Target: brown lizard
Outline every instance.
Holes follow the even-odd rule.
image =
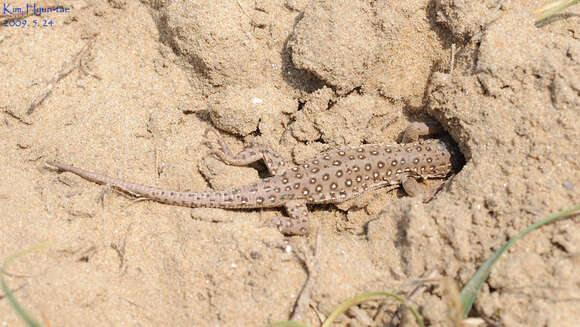
[[[210,151],[228,165],[243,166],[263,160],[272,177],[263,179],[256,183],[225,191],[205,192],[181,192],[137,184],[109,177],[71,166],[55,162],[46,162],[62,171],[68,171],[94,182],[108,185],[123,192],[168,204],[192,207],[245,208],[285,207],[289,217],[276,217],[271,220],[284,235],[302,235],[308,233],[308,210],[305,204],[338,203],[343,202],[366,192],[389,186],[401,185],[409,195],[413,196],[419,193],[417,179],[434,178],[444,178],[451,172],[454,161],[454,147],[445,139],[432,139],[417,141],[419,135],[430,134],[429,128],[426,124],[414,123],[407,128],[402,144],[388,145],[362,145],[358,147],[333,150],[322,153],[304,164],[289,168],[280,156],[268,147],[250,147],[233,156],[217,131],[209,128],[205,134],[206,139],[209,132],[215,132],[220,149],[213,149],[209,143]]]

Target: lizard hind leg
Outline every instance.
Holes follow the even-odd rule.
[[[281,233],[288,236],[299,235],[305,235],[309,233],[309,223],[308,218],[309,214],[306,206],[305,201],[288,201],[285,206],[289,217],[279,216],[272,218],[271,223],[278,228]]]
[[[256,146],[247,148],[234,155],[230,150],[217,130],[209,128],[205,131],[204,136],[206,139],[205,143],[211,151],[209,153],[217,156],[220,160],[229,165],[238,166],[246,166],[261,160],[265,163],[269,173],[274,176],[283,174],[286,169],[286,163],[282,158],[269,147],[265,146]],[[216,135],[216,140],[219,146],[219,149],[215,149],[207,136],[212,132]]]

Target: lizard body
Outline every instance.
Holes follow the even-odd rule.
[[[285,206],[290,217],[277,217],[273,221],[283,233],[289,235],[300,235],[308,232],[308,211],[305,204],[338,203],[348,200],[363,193],[387,186],[402,185],[411,196],[415,192],[414,188],[417,179],[436,178],[444,178],[451,172],[453,152],[449,143],[442,139],[431,139],[404,144],[386,145],[363,145],[359,147],[333,150],[322,153],[309,161],[300,165],[288,168],[282,159],[268,147],[247,148],[234,157],[215,130],[221,149],[211,151],[227,164],[240,166],[263,160],[272,176],[255,183],[225,191],[205,192],[183,192],[142,185],[113,178],[57,162],[46,162],[62,171],[67,171],[99,184],[105,184],[121,191],[163,203],[191,207],[238,208],[260,208]]]

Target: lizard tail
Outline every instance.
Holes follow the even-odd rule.
[[[254,207],[249,199],[241,196],[241,189],[236,189],[229,191],[207,192],[186,192],[169,190],[150,186],[133,183],[99,174],[72,166],[56,162],[48,161],[47,164],[57,168],[61,171],[73,173],[87,180],[100,184],[108,185],[115,189],[134,196],[144,197],[154,201],[175,205],[190,207],[208,207],[231,208],[250,208]]]

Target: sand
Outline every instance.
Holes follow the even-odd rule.
[[[496,248],[530,224],[550,214],[580,203],[580,5],[537,26],[531,11],[546,2],[482,1],[285,1],[85,0],[57,2],[71,11],[23,17],[23,13],[10,12],[28,25],[2,27],[0,34],[0,166],[1,258],[47,240],[51,245],[17,260],[8,270],[7,282],[23,305],[45,326],[260,326],[288,318],[309,273],[300,258],[312,252],[315,236],[285,238],[266,222],[281,209],[234,211],[186,208],[130,199],[68,173],[60,174],[44,165],[47,160],[56,160],[128,180],[180,190],[225,189],[255,181],[261,176],[255,168],[227,166],[207,154],[202,135],[209,125],[219,129],[234,152],[252,144],[267,144],[290,162],[298,163],[325,149],[369,143],[398,143],[407,124],[413,121],[439,122],[458,144],[466,163],[428,205],[400,190],[374,192],[346,204],[311,207],[312,226],[321,233],[320,266],[302,321],[315,326],[340,303],[365,291],[394,291],[408,282],[432,273],[463,285]],[[580,221],[577,217],[550,224],[522,239],[495,268],[475,302],[473,314],[504,326],[571,326],[580,324]],[[442,283],[434,283],[413,298],[429,326],[450,326]],[[351,310],[339,319],[340,325],[367,326],[388,324],[397,305],[374,301]],[[0,292],[0,326],[22,324]],[[400,325],[416,326],[407,312]],[[26,8],[26,1],[14,0],[10,8]],[[43,9],[56,3],[35,3]]]

